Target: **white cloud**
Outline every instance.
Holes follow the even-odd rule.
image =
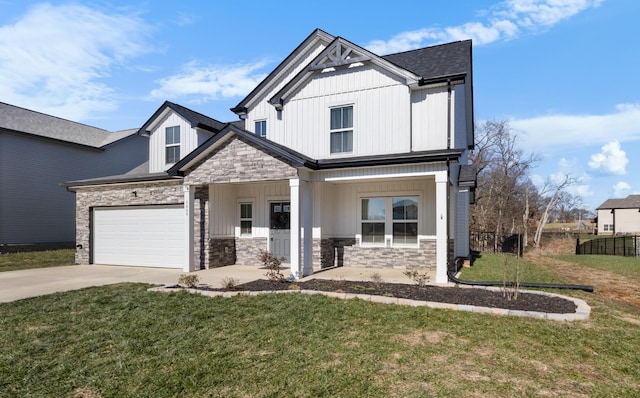
[[[626,166],[628,162],[625,152],[621,149],[620,144],[616,139],[602,146],[600,153],[591,155],[589,163],[589,167],[594,170],[600,170],[607,174],[626,175]]]
[[[222,65],[200,65],[195,61],[184,65],[179,73],[162,79],[158,82],[160,87],[151,91],[150,97],[156,99],[168,99],[185,98],[191,102],[204,102],[217,99],[221,97],[225,98],[243,96],[247,94],[265,78],[266,74],[258,71],[268,64],[265,60],[250,64]]]
[[[547,150],[558,150],[564,148],[573,148],[604,144],[614,135],[620,142],[640,140],[640,104],[618,104],[614,112],[598,115],[548,115],[525,119],[513,119],[509,120],[510,125],[518,134],[521,140],[521,145],[534,151]]]
[[[107,13],[78,4],[72,4],[56,6],[47,3],[34,6],[15,24],[0,26],[0,98],[7,102],[74,120],[86,119],[92,112],[112,110],[116,107],[113,90],[99,80],[108,77],[113,67],[150,50],[146,42],[150,29],[141,19],[134,15],[113,13]]]
[[[623,181],[618,181],[613,187],[614,192],[614,196],[619,198],[622,197],[626,197],[628,193],[631,189],[631,186],[627,183]]]
[[[431,44],[468,39],[473,39],[475,45],[486,44],[501,40],[507,40],[516,37],[523,31],[534,32],[543,31],[562,21],[571,17],[587,9],[599,6],[603,0],[507,0],[482,13],[485,20],[470,22],[462,25],[439,28],[427,28],[399,33],[387,41],[381,40],[372,41],[364,47],[377,54],[386,54],[410,50]]]

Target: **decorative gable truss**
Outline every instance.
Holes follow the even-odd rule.
[[[421,77],[405,69],[401,68],[377,55],[342,38],[338,37],[330,44],[301,71],[268,101],[278,110],[282,110],[285,102],[295,91],[316,74],[334,71],[340,68],[348,68],[361,66],[367,63],[371,63],[382,68],[399,77],[408,85],[417,86]]]

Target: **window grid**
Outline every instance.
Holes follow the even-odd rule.
[[[353,105],[349,106],[334,108],[330,109],[330,153],[347,153],[353,151]]]
[[[168,164],[176,163],[180,158],[180,126],[172,126],[166,128],[165,133],[165,162]]]
[[[386,239],[389,235],[393,245],[418,245],[418,196],[399,196],[397,197],[373,197],[361,199],[361,243],[365,244],[382,245],[386,245]]]
[[[252,235],[252,223],[253,219],[252,214],[252,203],[240,203],[240,235]]]

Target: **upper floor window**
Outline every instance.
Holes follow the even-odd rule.
[[[338,153],[353,152],[353,106],[344,106],[346,107],[332,108],[330,111],[330,153]]]
[[[265,120],[255,121],[255,133],[256,135],[261,137],[266,138],[267,134],[267,121]]]
[[[180,127],[178,126],[166,127],[165,155],[165,162],[168,164],[176,163],[180,158]]]

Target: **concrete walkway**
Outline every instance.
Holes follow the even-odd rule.
[[[4,272],[0,272],[0,302],[7,302],[32,297],[96,286],[127,282],[137,282],[164,285],[176,284],[183,271],[179,269],[95,265],[75,265],[69,266],[44,268]],[[353,280],[370,280],[374,273],[378,273],[384,282],[412,283],[403,273],[403,270],[341,267],[317,272],[312,276],[303,279],[315,278]],[[240,265],[233,265],[224,267],[193,272],[199,276],[199,282],[219,288],[224,278],[233,278],[239,283],[265,278],[265,270],[256,266]],[[288,276],[288,270],[283,268],[283,274]],[[431,280],[436,279],[433,274]]]

